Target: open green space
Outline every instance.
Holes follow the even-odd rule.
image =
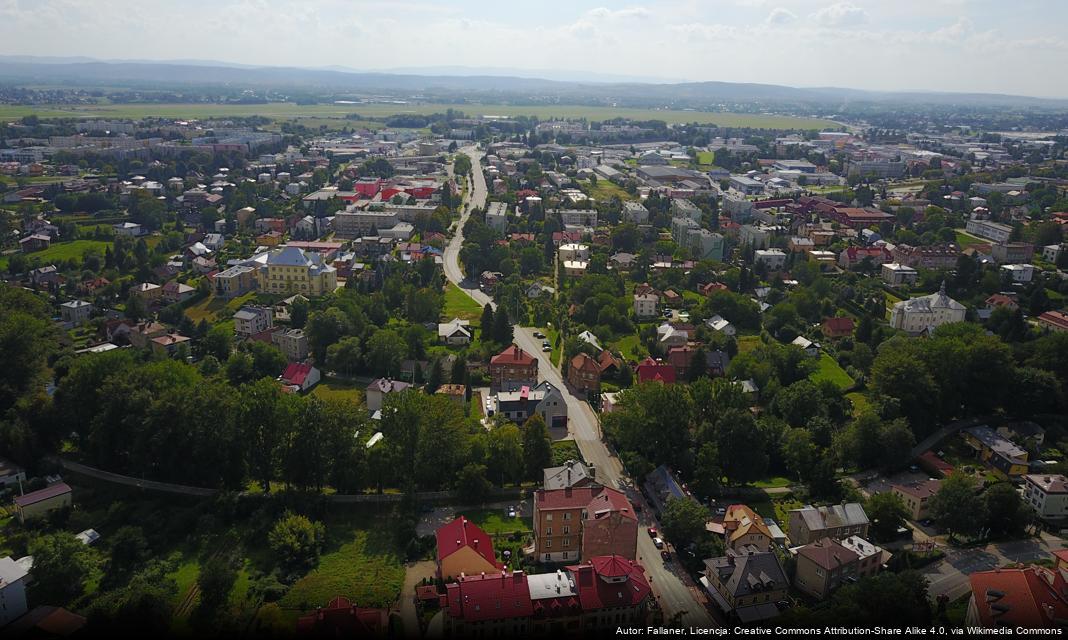
[[[256,299],[256,292],[252,292],[228,300],[217,296],[213,293],[197,303],[186,308],[185,313],[195,324],[204,319],[211,321],[228,311],[232,314],[238,310],[244,305]]]
[[[85,253],[96,249],[102,257],[110,243],[105,241],[87,240],[73,240],[75,241],[54,244],[47,249],[26,254],[27,258],[32,262],[36,260],[43,266],[53,262],[64,261],[74,259],[81,261]],[[0,257],[0,269],[7,269],[8,256]]]
[[[583,460],[581,453],[575,441],[569,439],[556,441],[552,442],[553,460],[553,466],[561,466],[569,460],[575,460],[579,461]]]
[[[312,390],[311,394],[325,400],[348,400],[357,403],[363,402],[363,385],[359,385],[334,378],[323,378]]]
[[[644,347],[642,346],[640,337],[636,334],[629,334],[610,344],[611,349],[621,354],[625,359],[632,360],[641,360],[646,354]]]
[[[738,336],[737,339],[739,353],[742,354],[752,351],[761,345],[760,337],[756,335],[748,335],[746,336]]]
[[[354,113],[363,118],[379,118],[401,114],[428,115],[454,109],[469,115],[520,116],[535,116],[541,119],[562,118],[584,118],[597,122],[621,117],[637,120],[660,120],[670,124],[695,122],[720,126],[780,129],[820,129],[840,126],[832,120],[769,114],[629,108],[579,105],[501,105],[422,103],[398,104],[334,104],[300,105],[293,103],[272,103],[268,104],[109,104],[79,105],[0,105],[0,119],[11,119],[31,115],[47,118],[58,117],[141,118],[147,117],[196,118],[261,116],[278,120],[297,118],[342,118]]]
[[[530,523],[522,517],[509,517],[503,509],[487,509],[489,510],[466,511],[462,514],[492,536],[508,535],[514,533],[528,533],[532,531]]]
[[[698,151],[696,155],[697,157],[697,162],[701,165],[713,165],[715,161],[715,152],[711,151]]]
[[[985,244],[989,244],[990,242],[972,235],[962,230],[955,230],[955,241],[961,249],[964,249],[973,246]]]
[[[870,399],[862,392],[856,391],[846,394],[846,397],[852,402],[854,415],[858,415],[867,412],[873,408]]]
[[[754,486],[764,489],[771,488],[779,488],[788,487],[793,483],[789,478],[778,476],[771,476],[754,482]]]
[[[449,321],[455,318],[469,320],[473,326],[480,326],[482,307],[456,285],[450,282],[447,286],[444,297],[444,320]]]
[[[292,608],[306,611],[326,604],[336,596],[345,596],[362,607],[388,607],[395,602],[402,588],[405,570],[390,541],[390,532],[379,529],[357,529],[337,548],[322,555],[318,567],[295,583],[278,603],[284,608]]]
[[[821,352],[817,369],[811,376],[812,382],[818,382],[824,380],[829,380],[837,387],[842,390],[848,389],[854,385],[854,381],[838,363],[827,353]]]
[[[617,196],[620,200],[636,200],[637,196],[629,193],[624,189],[618,185],[606,179],[599,179],[595,185],[588,181],[584,181],[581,183],[588,196],[598,201],[608,201]]]

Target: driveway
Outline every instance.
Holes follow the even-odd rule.
[[[416,606],[415,593],[416,586],[420,584],[424,578],[433,579],[436,569],[436,563],[430,560],[407,564],[404,582],[401,593],[399,611],[403,621],[406,636],[410,638],[417,638],[422,635]]]
[[[462,514],[466,511],[485,510],[499,510],[503,517],[508,506],[517,507],[517,516],[529,519],[533,514],[532,502],[529,498],[521,502],[513,501],[500,501],[478,506],[452,506],[436,507],[421,515],[417,527],[417,535],[421,537],[434,534],[437,529],[455,519],[458,514]]]

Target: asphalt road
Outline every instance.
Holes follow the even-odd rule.
[[[1041,559],[1048,559],[1052,551],[1061,548],[1062,540],[1054,537],[1044,537],[998,543],[970,549],[948,549],[946,557],[941,561],[923,569],[923,574],[929,579],[929,596],[933,601],[938,595],[947,594],[952,601],[966,594],[970,588],[968,576],[976,571],[985,571],[1015,563],[1028,563]]]
[[[635,485],[624,473],[620,462],[611,453],[600,437],[599,421],[589,405],[571,393],[545,353],[541,352],[541,340],[533,338],[533,328],[515,327],[515,343],[538,358],[541,377],[562,390],[568,408],[569,430],[586,461],[596,467],[598,478],[603,484],[625,491],[633,502],[644,500]],[[652,521],[651,509],[647,508],[638,514],[643,531],[639,534],[637,550],[641,562],[668,621],[678,614],[683,626],[715,626],[714,620],[703,603],[704,597],[676,562],[664,562],[644,529],[659,524]],[[448,279],[459,286],[482,306],[492,299],[478,289],[477,283],[466,281],[459,264],[459,250],[463,242],[463,228],[472,207],[484,207],[488,195],[484,176],[480,168],[480,161],[483,154],[470,146],[460,150],[471,157],[474,174],[468,200],[464,204],[456,232],[445,251],[445,274]]]

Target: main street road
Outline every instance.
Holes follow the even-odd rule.
[[[633,502],[643,501],[640,491],[625,474],[619,460],[612,455],[600,437],[599,421],[589,405],[571,393],[546,353],[541,352],[541,341],[534,338],[532,328],[515,327],[514,335],[516,344],[539,359],[539,367],[542,377],[561,390],[568,407],[569,429],[586,461],[595,466],[599,478],[604,484],[626,491]],[[638,538],[638,554],[668,620],[678,614],[684,626],[714,626],[714,621],[703,603],[704,597],[675,560],[665,564],[651,540],[643,531]],[[472,186],[455,233],[445,252],[445,274],[450,281],[456,284],[481,305],[493,301],[474,285],[466,283],[459,262],[458,254],[463,241],[462,229],[473,207],[485,207],[487,196],[486,183],[480,167],[481,153],[470,146],[460,150],[471,157],[473,168]],[[642,527],[657,526],[647,508],[639,516]]]

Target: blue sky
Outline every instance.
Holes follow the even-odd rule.
[[[437,2],[423,0],[155,0],[0,0],[0,53],[11,55],[81,55],[104,58],[151,59],[211,59],[253,64],[308,66],[338,65],[361,69],[455,66],[584,71],[631,76],[895,90],[974,91],[1068,97],[1063,77],[1068,66],[1068,2],[1045,0],[673,0],[627,3],[583,0],[527,2],[476,0]]]

